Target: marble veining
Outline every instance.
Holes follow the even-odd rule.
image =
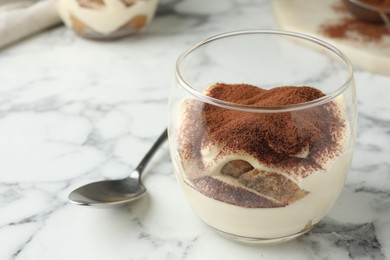
[[[315,251],[319,251],[319,247],[323,246],[320,241],[325,241],[338,248],[342,248],[347,253],[349,258],[356,259],[366,257],[373,259],[385,259],[382,250],[382,246],[376,237],[375,228],[373,223],[355,224],[338,223],[328,218],[327,220],[322,222],[314,228],[309,236],[305,236],[298,239],[310,243]],[[333,257],[338,257],[336,256],[329,255]]]
[[[95,42],[82,39],[63,27],[55,28],[0,51],[0,260],[41,259],[116,259],[120,260],[159,259],[390,259],[390,78],[360,70],[355,70],[359,110],[358,136],[352,167],[345,187],[335,206],[326,218],[307,234],[291,242],[277,246],[263,247],[241,244],[225,239],[211,230],[197,218],[187,203],[175,179],[167,144],[159,151],[144,173],[143,181],[149,192],[147,196],[125,207],[107,210],[77,207],[66,202],[68,193],[77,186],[94,180],[123,178],[132,170],[165,126],[168,114],[168,99],[175,61],[180,53],[199,40],[218,33],[241,29],[277,29],[269,0],[166,0],[161,2],[155,19],[146,32],[113,42]],[[310,81],[320,82],[336,68],[328,67]]]

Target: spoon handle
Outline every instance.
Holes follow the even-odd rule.
[[[161,144],[168,138],[167,130],[166,128],[156,141],[135,169],[135,171],[137,171],[140,177],[145,167],[149,161],[155,153]]]

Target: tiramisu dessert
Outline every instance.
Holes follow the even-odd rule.
[[[300,86],[283,86],[266,90],[259,87],[245,84],[226,84],[218,83],[207,88],[204,94],[212,98],[246,106],[261,107],[269,107],[269,112],[251,112],[224,108],[188,98],[181,103],[177,140],[178,155],[174,161],[178,178],[193,208],[203,221],[219,231],[239,237],[271,239],[289,236],[305,232],[326,215],[342,189],[351,160],[352,149],[349,144],[349,127],[345,119],[345,107],[342,96],[332,101],[286,112],[279,112],[275,109],[282,106],[305,103],[321,98],[326,95],[316,88]]]
[[[138,31],[146,27],[148,23],[152,20],[156,10],[158,0],[58,0],[58,6],[59,14],[66,25],[74,30],[78,34],[85,37],[103,39],[121,37]]]

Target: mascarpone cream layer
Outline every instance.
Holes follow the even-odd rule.
[[[130,6],[126,6],[122,1],[116,0],[105,0],[105,5],[101,8],[89,8],[83,7],[75,0],[59,0],[58,7],[59,13],[65,23],[70,27],[72,26],[71,16],[74,16],[81,21],[85,23],[88,27],[97,32],[104,34],[109,34],[116,31],[131,20],[131,18],[140,15],[146,15],[148,24],[153,17],[157,6],[158,0],[139,0]]]

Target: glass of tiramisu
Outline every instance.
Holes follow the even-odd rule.
[[[253,30],[227,33],[209,38],[193,46],[181,55],[176,64],[175,81],[170,98],[169,140],[172,159],[178,180],[191,206],[200,219],[215,230],[227,236],[240,241],[259,243],[272,243],[286,241],[306,233],[327,214],[342,190],[351,162],[356,133],[356,100],[352,66],[347,57],[333,46],[313,37],[290,32],[262,30]]]
[[[58,12],[65,24],[79,35],[86,38],[102,40],[115,39],[139,32],[146,28],[153,18],[158,4],[158,0],[57,0],[57,6]]]

